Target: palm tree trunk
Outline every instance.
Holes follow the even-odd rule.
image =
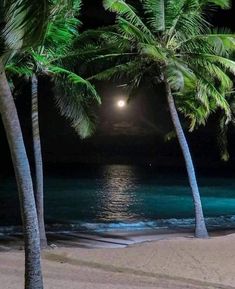
[[[196,226],[195,229],[195,237],[200,238],[207,238],[208,234],[205,223],[202,207],[200,195],[198,186],[196,176],[192,159],[188,144],[183,130],[181,125],[177,111],[175,105],[174,99],[171,92],[171,89],[166,77],[164,77],[164,80],[166,88],[167,98],[171,116],[176,132],[181,149],[182,150],[185,162],[189,181],[192,192],[195,211]]]
[[[29,164],[25,148],[17,112],[15,105],[9,86],[2,61],[0,60],[0,110],[10,149],[13,164],[15,172],[19,195],[24,233],[25,243],[25,289],[43,289],[43,284],[41,267],[39,234],[37,216],[35,202],[34,198],[32,181]]]
[[[44,216],[44,203],[43,180],[43,168],[41,148],[40,131],[39,127],[38,106],[38,80],[35,74],[32,77],[32,89],[31,87],[32,93],[32,123],[33,145],[34,152],[35,172],[35,185],[34,189],[36,205],[40,237],[40,242],[41,248],[47,248],[47,240],[45,231]]]

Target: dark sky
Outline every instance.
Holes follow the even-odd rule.
[[[99,26],[112,24],[113,23],[115,19],[114,15],[105,11],[102,5],[102,0],[84,0],[84,2],[82,10],[82,20],[86,28],[93,28]],[[232,8],[228,10],[225,10],[217,9],[213,15],[211,20],[216,26],[227,27],[231,28],[234,32],[235,30],[235,1],[233,0],[232,3]],[[137,2],[132,0],[132,4],[133,3]]]
[[[174,157],[181,155],[178,145],[176,141],[164,143],[164,134],[172,129],[172,125],[163,97],[162,91],[150,91],[140,92],[136,100],[131,103],[128,111],[118,112],[114,106],[114,102],[122,93],[107,84],[102,90],[104,96],[102,109],[101,109],[99,129],[106,137],[98,142],[101,146],[97,150],[105,151],[104,155],[110,150],[117,155],[130,155],[133,153],[132,162],[134,158],[135,153],[137,157],[148,155],[146,159],[150,160],[157,156],[156,164],[161,156],[165,156],[165,163],[167,158],[171,161]],[[214,126],[214,119],[212,119],[206,128],[202,128],[197,132],[188,135],[190,145],[195,156],[202,164],[204,159],[209,159],[208,163],[218,162],[219,166],[223,167],[219,160],[219,152],[216,143],[216,130]],[[106,25],[113,24],[115,20],[114,15],[105,11],[102,5],[102,0],[85,0],[82,12],[82,19],[85,29]],[[235,32],[235,1],[233,1],[232,9],[226,11],[218,9],[209,20],[216,26],[224,27],[228,27]],[[230,138],[230,146],[233,147],[234,141],[232,136]],[[137,2],[132,0],[132,3]],[[232,135],[232,130],[229,131]]]
[[[106,131],[107,135],[118,134],[122,135],[126,133],[130,135],[135,134],[144,137],[147,135],[157,135],[161,138],[172,129],[171,124],[171,120],[165,107],[164,100],[160,97],[164,94],[162,91],[139,93],[139,95],[134,102],[130,104],[129,111],[118,112],[118,111],[114,109],[113,104],[118,94],[118,90],[114,92],[113,88],[107,87],[109,88],[103,90],[105,96],[101,112],[101,127],[103,132]],[[94,28],[98,26],[113,24],[115,20],[115,15],[105,11],[102,5],[102,0],[85,0],[82,12],[82,19],[85,28]],[[208,15],[208,20],[215,26],[224,27],[228,27],[235,32],[235,1],[233,1],[232,9],[227,10],[215,9],[214,14]],[[215,143],[216,139],[215,135],[216,133],[213,123],[214,119],[212,119],[208,126],[208,130],[201,128],[199,135],[202,140],[205,144],[206,151],[208,151],[207,144],[209,147],[213,146],[214,150],[207,152],[218,156],[218,148]],[[195,150],[200,151],[202,149],[201,145],[197,144]],[[197,138],[197,132],[189,136],[189,138]],[[210,139],[210,141],[206,140],[204,134]],[[192,141],[192,146],[196,145]],[[130,2],[134,3],[137,1],[130,1]]]
[[[99,86],[99,90],[103,98],[103,104],[100,109],[98,128],[95,136],[82,142],[64,119],[59,116],[54,106],[50,84],[42,79],[40,86],[40,113],[43,154],[45,163],[101,162],[122,163],[155,163],[160,166],[184,166],[180,150],[177,141],[165,142],[164,135],[171,130],[172,126],[165,103],[164,95],[161,89],[154,91],[148,91],[144,89],[138,93],[138,97],[123,111],[117,110],[115,104],[117,99],[125,97],[121,89],[110,83],[104,83]],[[227,164],[222,164],[219,159],[219,154],[216,142],[216,133],[214,125],[214,119],[212,119],[206,128],[202,128],[198,131],[187,135],[194,158],[200,167],[206,166],[235,169],[235,153],[232,152],[235,144],[235,135],[230,130],[231,161]],[[92,28],[105,25],[113,24],[115,19],[113,14],[108,13],[103,9],[101,0],[84,0],[81,19],[84,25],[82,29]],[[30,121],[30,96],[26,94],[16,100],[27,146],[29,157],[32,153]],[[232,9],[227,11],[218,11],[211,20],[221,27],[229,27],[235,31],[235,4]],[[7,145],[2,128],[0,123],[0,159],[2,164],[1,168],[9,166],[10,157],[7,149]]]
[[[107,83],[102,86],[101,91],[103,98],[103,102],[100,113],[98,131],[94,139],[95,148],[101,156],[106,157],[106,161],[114,157],[114,161],[124,160],[128,158],[128,162],[133,162],[139,158],[141,162],[150,161],[156,159],[156,163],[162,163],[161,158],[163,155],[165,164],[174,164],[174,156],[180,157],[181,153],[176,140],[168,143],[164,142],[164,135],[172,129],[171,121],[167,110],[163,90],[151,91],[141,90],[134,101],[130,103],[128,109],[119,112],[115,106],[116,100],[122,96],[122,91],[114,86]],[[207,128],[201,128],[198,132],[188,135],[191,148],[197,159],[201,164],[206,157],[209,161],[207,163],[219,161],[220,165],[218,148],[216,144],[216,134],[212,119]],[[102,0],[85,0],[82,12],[82,20],[85,29],[106,25],[113,24],[115,20],[115,15],[105,11],[102,5]],[[235,24],[234,17],[235,8],[233,4],[232,9],[225,11],[219,9],[210,20],[217,26],[223,27],[229,27],[235,31]],[[234,139],[230,139],[231,147]]]
[[[115,16],[105,11],[102,4],[102,0],[85,0],[82,9],[82,15],[81,19],[83,23],[86,28],[94,28],[98,26],[108,25],[112,24],[115,20]]]

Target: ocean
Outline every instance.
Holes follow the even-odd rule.
[[[176,230],[193,229],[194,225],[194,212],[192,198],[186,174],[181,172],[169,172],[147,166],[113,165],[103,166],[81,166],[77,169],[72,169],[46,173],[45,180],[45,218],[48,231],[65,231],[96,232],[123,231],[157,229],[172,229]],[[210,230],[235,229],[235,179],[227,177],[199,176],[198,180],[200,189],[203,207],[207,225]],[[5,177],[0,180],[0,233],[9,233],[20,230],[20,214],[17,193],[14,178]]]

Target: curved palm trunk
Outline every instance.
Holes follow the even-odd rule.
[[[33,191],[33,188],[29,164],[25,148],[18,116],[13,98],[9,86],[5,73],[4,67],[0,58],[0,111],[7,136],[16,177],[21,208],[21,212],[24,232],[25,244],[25,289],[43,289],[43,284],[41,268],[39,234],[37,216]]]
[[[45,231],[44,216],[44,203],[43,180],[43,168],[41,148],[40,133],[39,125],[38,108],[38,80],[35,74],[32,77],[32,123],[33,145],[34,151],[35,173],[35,189],[34,187],[36,206],[38,219],[40,238],[40,242],[41,248],[47,247],[47,240]]]
[[[200,238],[207,238],[208,234],[205,223],[199,191],[196,178],[194,167],[189,148],[186,138],[184,134],[175,105],[174,99],[172,95],[170,87],[168,82],[165,77],[165,82],[166,88],[167,98],[171,116],[176,132],[181,149],[182,150],[186,166],[189,181],[192,192],[194,204],[195,212],[196,225],[195,232],[195,237]]]

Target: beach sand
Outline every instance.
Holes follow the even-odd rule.
[[[133,289],[137,288],[145,289],[152,288],[173,289],[224,288],[235,288],[235,234],[223,236],[219,236],[203,240],[190,237],[182,237],[173,234],[162,237],[156,236],[142,238],[139,236],[130,238],[114,239],[109,238],[106,243],[109,244],[113,239],[117,243],[115,249],[110,246],[102,246],[105,248],[86,248],[83,245],[85,236],[79,247],[79,241],[71,240],[66,243],[58,242],[55,249],[44,250],[42,258],[44,277],[45,289]],[[13,249],[4,251],[4,246],[0,247],[0,281],[0,289],[19,289],[23,288],[23,282],[24,268],[23,270],[24,258],[23,251]],[[135,243],[147,240],[152,240],[151,242]],[[125,241],[130,246],[124,247]],[[135,241],[130,242],[131,239]]]

